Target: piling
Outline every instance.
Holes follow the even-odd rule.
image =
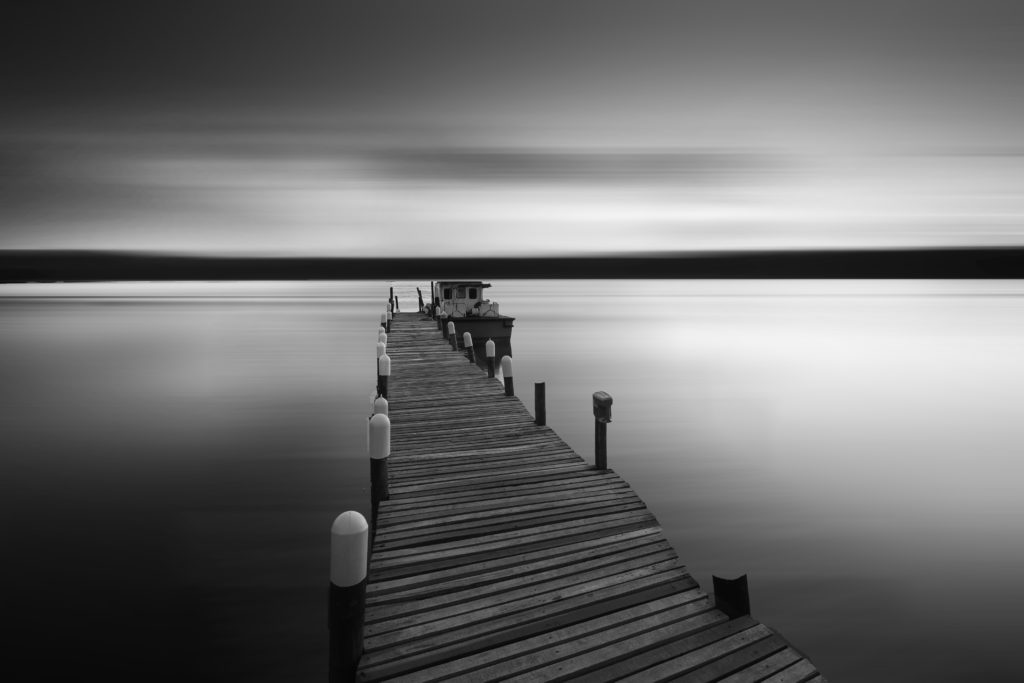
[[[593,393],[593,407],[595,419],[595,467],[599,470],[607,470],[607,424],[611,422],[611,406],[613,401],[611,396],[605,392],[600,391]]]
[[[454,322],[450,321],[447,324],[448,339],[453,351],[457,349],[456,329]]]
[[[441,330],[441,337],[446,337],[447,333],[446,325],[447,321],[447,312],[442,310],[438,315],[437,322],[438,330]]]
[[[389,485],[388,460],[391,449],[391,428],[389,416],[382,413],[377,413],[370,418],[368,430],[368,448],[371,464],[371,494],[372,526],[375,532],[377,525],[377,517],[380,502],[389,500]]]
[[[546,426],[546,400],[545,391],[546,389],[545,382],[535,382],[535,424],[542,426]]]
[[[391,361],[389,356],[385,352],[378,360],[378,386],[377,391],[379,395],[386,399],[388,396],[388,379],[391,373]]]
[[[385,332],[389,332],[390,328],[388,316],[386,312],[381,313],[380,319],[380,323],[381,327],[383,327]]]
[[[501,358],[501,368],[504,382],[505,396],[514,396],[514,392],[512,372],[512,360],[510,356],[506,355]]]
[[[487,359],[488,377],[493,379],[495,376],[495,356],[496,350],[495,343],[490,339],[488,339],[485,345],[485,354]]]
[[[716,608],[723,612],[731,619],[736,619],[750,614],[749,593],[747,575],[745,574],[733,579],[716,576],[712,576]]]
[[[473,344],[472,336],[470,332],[467,331],[463,333],[463,345],[466,351],[467,357],[471,363],[475,363],[475,350]]]
[[[330,581],[328,601],[329,651],[329,683],[348,683],[356,679],[356,669],[363,650],[363,626],[365,614],[368,555],[368,526],[364,517],[356,511],[348,511],[338,516],[332,524],[331,533]]]

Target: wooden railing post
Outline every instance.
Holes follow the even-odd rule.
[[[546,425],[546,409],[545,382],[535,382],[535,422],[538,426],[542,426]]]

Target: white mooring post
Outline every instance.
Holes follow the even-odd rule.
[[[386,343],[382,341],[378,340],[376,347],[375,373],[375,377],[377,381],[377,393],[380,394],[380,358],[386,354]]]
[[[388,398],[388,379],[391,373],[391,359],[385,352],[378,360],[378,394],[385,398]]]
[[[385,332],[388,332],[389,330],[388,316],[386,312],[385,313],[381,313],[380,318],[380,326],[384,328]]]
[[[514,396],[514,392],[512,372],[512,360],[510,356],[506,355],[501,358],[501,368],[503,376],[505,393],[506,396]]]
[[[467,331],[463,333],[463,345],[466,351],[467,357],[471,363],[475,363],[475,349],[474,351],[472,336],[470,332]]]
[[[384,315],[386,316],[386,332],[390,333],[392,324],[393,316],[393,312],[392,314],[390,303],[388,309]]]
[[[379,414],[388,415],[388,408],[389,404],[387,399],[382,396],[378,396],[373,400],[372,411],[373,415]]]
[[[456,329],[453,321],[449,321],[447,324],[448,339],[453,351],[454,350],[457,350]]]
[[[377,413],[370,418],[368,430],[368,449],[371,462],[371,485],[372,527],[376,530],[377,515],[380,501],[389,500],[388,461],[391,449],[391,443],[390,434],[391,430],[389,417],[385,414]]]
[[[385,344],[387,343],[388,337],[387,333],[382,330],[384,329],[381,329],[378,334],[378,342],[382,342]]]
[[[488,378],[495,378],[495,358],[496,350],[495,343],[489,338],[485,344],[485,355],[487,360],[488,372]]]
[[[364,517],[356,511],[347,511],[336,518],[331,527],[330,579],[328,612],[329,640],[329,683],[348,683],[355,680],[358,662],[363,650],[363,625],[365,614],[365,598],[368,557],[368,526]]]

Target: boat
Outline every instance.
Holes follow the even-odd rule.
[[[470,332],[478,359],[485,356],[485,345],[488,340],[495,341],[497,357],[511,354],[510,340],[515,318],[501,314],[499,304],[484,297],[484,292],[492,284],[477,280],[445,280],[431,283],[429,302],[424,302],[422,292],[417,288],[421,312],[436,320],[442,317],[454,323],[458,343],[461,348],[464,332]]]

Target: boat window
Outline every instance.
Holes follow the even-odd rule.
[[[443,291],[443,296],[442,298],[446,300],[450,300],[452,297],[452,288],[444,288]]]
[[[468,289],[469,294],[469,298],[475,301],[478,297],[478,291],[476,287],[472,287]]]
[[[459,286],[458,289],[458,293],[457,298],[461,299],[465,299],[466,297],[466,287],[464,286]]]

